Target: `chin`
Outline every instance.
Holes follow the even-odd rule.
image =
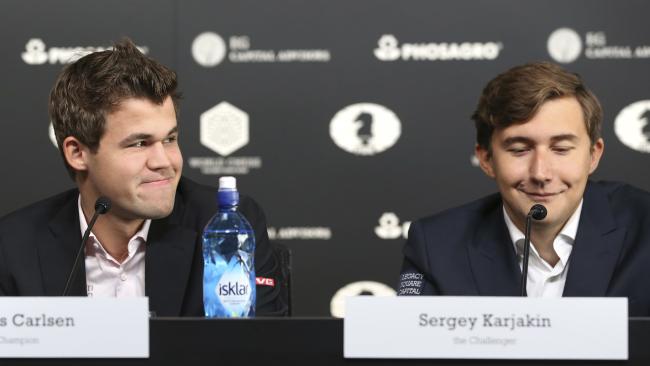
[[[166,217],[170,215],[173,210],[173,203],[172,205],[161,207],[148,207],[141,211],[142,218],[150,219],[158,219]]]

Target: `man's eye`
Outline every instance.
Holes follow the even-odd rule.
[[[172,143],[177,141],[177,136],[173,135],[175,136],[170,136],[164,140],[162,141],[165,143]]]
[[[146,146],[146,142],[144,141],[137,141],[128,146],[131,147],[144,147]]]
[[[527,148],[509,148],[507,151],[514,155],[521,155],[526,153],[529,149]]]
[[[573,147],[565,146],[555,146],[557,147],[553,147],[553,151],[560,154],[568,154],[572,149],[573,151]]]

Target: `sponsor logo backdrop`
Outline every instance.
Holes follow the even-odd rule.
[[[552,60],[582,75],[600,99],[605,111],[603,133],[606,143],[605,156],[594,178],[626,181],[650,191],[650,72],[650,38],[646,17],[650,4],[641,0],[612,3],[608,1],[523,2],[515,0],[476,1],[389,1],[385,0],[335,1],[214,1],[140,0],[124,3],[63,0],[54,3],[24,0],[4,0],[0,17],[0,61],[3,77],[0,101],[4,137],[0,149],[3,169],[1,215],[72,186],[50,137],[46,98],[58,71],[68,62],[87,52],[109,47],[112,41],[129,35],[144,52],[177,70],[185,97],[181,105],[180,138],[185,160],[185,174],[201,182],[215,186],[219,175],[237,175],[242,191],[255,197],[266,208],[271,237],[293,249],[294,310],[296,315],[341,315],[343,298],[352,294],[393,295],[401,262],[401,247],[411,221],[493,192],[496,186],[473,163],[474,128],[469,118],[486,81],[511,66],[533,60]]]

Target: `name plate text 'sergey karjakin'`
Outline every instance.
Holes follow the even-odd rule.
[[[555,299],[508,297],[434,297],[424,296],[402,297],[381,297],[360,296],[347,299],[344,326],[344,357],[349,358],[372,358],[523,359],[585,359],[626,360],[628,356],[628,304],[626,298],[559,298]]]

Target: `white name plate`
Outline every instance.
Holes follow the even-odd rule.
[[[543,359],[628,360],[628,304],[626,298],[559,298],[555,299],[508,297],[432,297],[428,296],[388,297],[359,296],[347,298],[344,325],[344,357],[349,358],[433,358],[456,359]]]
[[[45,297],[44,297],[0,297],[0,358],[149,358],[149,318],[148,297],[133,298]]]

